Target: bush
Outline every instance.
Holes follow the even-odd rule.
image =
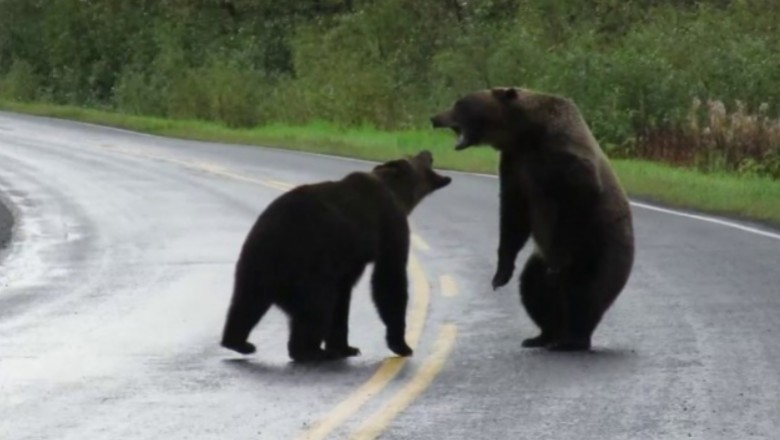
[[[30,63],[24,60],[16,59],[7,74],[0,80],[0,96],[6,99],[14,100],[23,102],[35,100],[38,97],[40,84],[37,76],[36,76]]]
[[[118,110],[131,114],[162,116],[166,115],[165,108],[165,103],[164,88],[157,77],[132,68],[127,68],[119,77],[118,82],[113,92],[114,98],[114,104]]]

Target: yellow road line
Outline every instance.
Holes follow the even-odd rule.
[[[421,251],[426,252],[430,250],[430,246],[428,244],[423,238],[418,235],[412,232],[411,237],[411,242],[414,247]]]
[[[294,187],[290,185],[279,185],[275,183],[272,183],[272,181],[257,181],[258,184],[274,189],[284,192],[288,191]]]
[[[412,305],[411,310],[407,319],[407,330],[406,335],[408,344],[413,348],[417,346],[422,334],[430,302],[430,289],[426,273],[417,256],[412,252],[410,252],[409,267],[410,276],[412,283]]]
[[[322,419],[314,424],[312,428],[299,437],[300,440],[316,440],[323,439],[362,407],[366,403],[382,391],[392,379],[402,368],[406,362],[406,358],[394,357],[384,360],[375,374],[365,383],[352,393],[332,410]]]
[[[293,185],[288,183],[267,179],[258,179],[235,173],[209,164],[201,163],[193,163],[166,158],[161,160],[166,160],[170,162],[178,164],[188,168],[206,172],[235,180],[256,184],[284,192],[296,187]]]
[[[459,289],[458,285],[455,279],[452,275],[447,274],[440,276],[440,280],[441,292],[443,296],[448,297],[452,297],[457,296]]]
[[[275,185],[281,187],[287,188],[288,190],[293,188],[296,186],[295,185],[285,182],[276,180],[272,180],[270,179],[266,181],[268,184]]]
[[[300,440],[318,440],[323,439],[355,413],[364,405],[383,390],[388,384],[401,370],[409,358],[393,357],[385,360],[375,374],[360,387],[353,392],[310,429],[301,436]],[[417,257],[411,252],[409,264],[409,268],[412,284],[412,307],[408,318],[407,335],[407,343],[414,349],[417,345],[421,337],[430,299],[430,291],[426,275]]]
[[[292,189],[295,185],[280,181],[269,179],[266,180],[258,179],[235,173],[215,164],[207,162],[194,162],[177,159],[163,155],[149,153],[144,151],[118,147],[110,147],[115,151],[129,155],[167,162],[182,166],[187,168],[205,172],[212,174],[230,178],[235,180],[262,185],[276,190],[285,191]]]
[[[387,429],[394,419],[425,391],[442,369],[444,364],[454,348],[457,335],[457,327],[453,324],[444,324],[441,329],[435,344],[434,351],[426,360],[410,381],[402,388],[386,403],[370,416],[349,439],[354,440],[372,440],[378,437],[383,431]]]

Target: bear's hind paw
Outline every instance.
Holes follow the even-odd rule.
[[[400,356],[405,357],[411,356],[413,354],[413,350],[407,345],[405,341],[398,342],[389,344],[389,348],[395,353]]]
[[[527,348],[533,348],[544,347],[548,346],[551,342],[550,338],[542,334],[535,337],[526,339],[522,341],[522,347]]]
[[[253,353],[257,350],[254,345],[250,343],[245,341],[244,342],[234,343],[224,341],[221,343],[222,347],[235,351],[242,354],[249,354]]]
[[[301,363],[318,362],[331,361],[343,358],[339,353],[331,351],[319,349],[315,349],[313,350],[309,350],[293,352],[290,353],[290,357],[294,362]]]
[[[338,351],[344,357],[350,357],[359,356],[361,353],[360,349],[359,349],[355,347],[348,346]]]
[[[330,352],[337,358],[342,358],[358,356],[362,353],[359,348],[349,346],[335,347],[326,347],[326,351]]]

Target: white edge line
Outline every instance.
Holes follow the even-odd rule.
[[[690,214],[678,211],[637,202],[631,202],[632,205],[649,210],[687,218],[720,225],[766,237],[771,238],[776,240],[780,240],[780,234],[778,234],[726,221],[715,218],[700,215]]]
[[[718,218],[702,215],[691,214],[671,209],[661,207],[645,203],[630,201],[630,204],[640,208],[667,214],[719,225],[762,236],[778,240],[780,240],[780,234],[774,233],[728,221],[718,219]],[[498,175],[457,171],[452,171],[453,173],[498,179]]]
[[[126,129],[56,117],[31,115],[9,111],[3,111],[7,113],[35,118],[50,119],[70,123],[75,125],[80,124],[107,130],[120,132],[147,137],[186,142],[196,142],[209,144],[258,148],[293,154],[323,157],[333,160],[371,164],[377,164],[377,161],[311,152],[258,145],[250,144],[217,142],[211,141],[201,141],[197,140],[164,136]],[[774,233],[703,215],[696,215],[643,203],[631,201],[632,205],[640,208],[696,220],[711,223],[770,238],[780,240],[780,234]],[[498,179],[498,175],[452,170],[446,170],[447,173],[484,177]]]

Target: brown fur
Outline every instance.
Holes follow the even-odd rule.
[[[254,352],[255,348],[247,339],[251,331],[273,304],[279,307],[290,317],[289,356],[295,361],[314,361],[341,358],[359,354],[359,350],[348,345],[348,320],[352,289],[368,263],[374,263],[372,278],[372,296],[379,315],[386,327],[386,342],[391,350],[400,356],[410,356],[412,351],[405,341],[405,316],[408,299],[406,270],[409,247],[409,231],[407,217],[426,196],[450,183],[450,177],[442,176],[433,170],[433,156],[425,150],[415,156],[379,164],[370,172],[352,172],[340,180],[299,186],[275,199],[257,219],[242,248],[236,268],[233,296],[223,331],[222,346],[246,354]]]
[[[560,350],[590,349],[592,334],[603,316],[627,283],[633,265],[634,249],[632,217],[627,197],[617,177],[574,102],[560,96],[511,87],[477,91],[463,96],[449,109],[431,118],[434,127],[449,127],[459,135],[456,149],[460,150],[476,145],[489,145],[500,151],[500,238],[497,269],[493,281],[494,289],[505,285],[513,275],[516,256],[531,236],[536,250],[526,263],[519,280],[522,302],[530,316],[541,329],[541,335],[524,341],[523,345],[530,347],[543,346]]]

